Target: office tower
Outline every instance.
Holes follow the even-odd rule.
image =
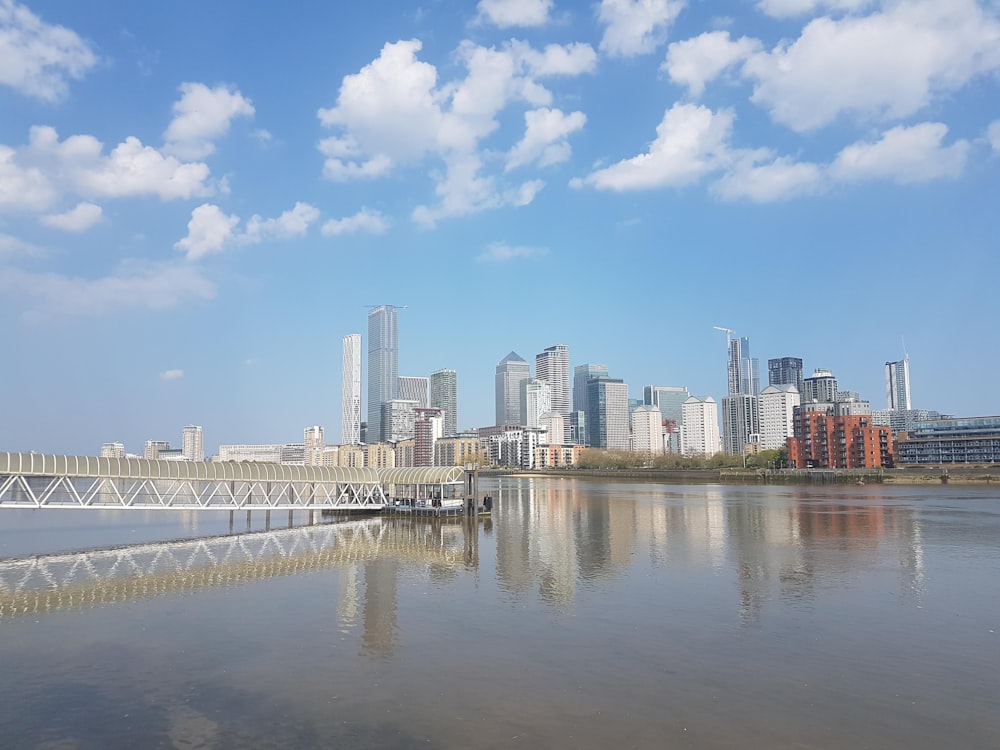
[[[779,449],[786,446],[787,438],[793,436],[794,420],[794,408],[800,405],[801,397],[794,384],[770,385],[759,394],[760,447],[764,450]]]
[[[685,455],[703,457],[712,457],[719,451],[720,443],[717,405],[712,397],[700,398],[692,395],[685,403],[683,409],[683,416],[682,451]]]
[[[383,406],[398,396],[398,339],[397,308],[391,305],[381,305],[370,310],[368,314],[368,391],[367,396],[368,430],[367,439],[370,444],[384,441],[386,428],[382,422]]]
[[[801,400],[802,404],[817,403],[833,403],[837,401],[837,394],[838,390],[837,381],[830,370],[817,367],[811,377],[804,380],[804,387]]]
[[[361,352],[361,334],[348,334],[343,340],[342,377],[342,444],[349,445],[357,445],[362,441],[361,434],[361,381],[362,375]]]
[[[430,391],[429,380],[427,377],[411,376],[401,376],[398,378],[397,397],[399,399],[416,401],[419,408],[427,408],[430,404]]]
[[[551,411],[542,414],[539,420],[539,426],[546,431],[543,445],[565,445],[565,420],[563,416]]]
[[[324,446],[324,431],[322,427],[318,425],[304,428],[304,438],[305,464],[311,466],[318,466],[322,465],[322,457]]]
[[[164,441],[148,440],[145,442],[143,458],[150,460],[157,460],[161,451],[171,450],[171,446],[169,441]]]
[[[443,413],[443,435],[448,436],[458,435],[457,424],[457,374],[455,370],[449,369],[441,369],[432,373],[430,377],[430,406],[441,409]]]
[[[885,375],[887,402],[887,408],[893,410],[910,410],[911,406],[908,355],[904,355],[903,360],[885,363]]]
[[[414,427],[417,409],[419,408],[417,402],[412,400],[392,399],[384,404],[381,419],[384,428],[383,439],[379,442],[389,442],[393,443],[414,438]]]
[[[125,447],[123,443],[119,442],[104,443],[101,448],[100,456],[106,458],[121,458],[125,457]]]
[[[570,360],[568,346],[558,344],[547,348],[537,355],[535,361],[535,375],[536,379],[548,382],[551,387],[552,411],[564,415],[569,415],[571,408]]]
[[[183,428],[182,435],[182,454],[185,460],[192,461],[204,461],[203,435],[201,426],[190,425]]]
[[[574,367],[573,392],[573,398],[572,411],[578,411],[585,412],[587,408],[587,381],[592,378],[603,377],[609,377],[609,372],[607,366],[602,364],[585,364]]]
[[[768,385],[794,385],[801,395],[804,389],[802,359],[794,357],[784,357],[768,360]]]
[[[525,425],[531,427],[539,427],[542,415],[552,411],[552,391],[550,382],[534,379],[527,382],[525,389]]]
[[[524,395],[525,384],[530,379],[530,368],[528,363],[513,351],[497,364],[495,379],[495,412],[497,425],[523,425],[525,420]]]
[[[690,396],[688,389],[682,386],[656,386],[650,385],[643,388],[643,404],[657,407],[661,414],[663,420],[673,422],[678,429],[682,423],[684,404]]]
[[[414,466],[434,466],[434,447],[436,443],[443,435],[443,411],[439,408],[432,407],[428,408],[417,408],[415,412],[414,433]]]
[[[651,405],[643,405],[638,407],[631,412],[632,435],[632,449],[636,452],[651,454],[662,454],[664,449],[663,443],[662,418],[659,408]]]
[[[741,455],[746,453],[748,446],[759,442],[760,437],[759,414],[759,404],[757,396],[748,394],[737,394],[724,397],[722,401],[724,432],[723,436],[725,452],[730,455]]]
[[[627,385],[620,379],[599,377],[590,379],[587,384],[588,396],[587,422],[589,426],[590,446],[610,450],[629,450],[629,421]]]
[[[570,413],[568,434],[569,436],[569,442],[576,445],[588,445],[586,414],[586,409],[576,410]]]

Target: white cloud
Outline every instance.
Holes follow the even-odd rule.
[[[32,273],[8,268],[0,277],[0,289],[9,294],[25,296],[34,301],[34,313],[43,317],[70,315],[96,316],[130,310],[158,310],[169,309],[189,300],[207,300],[215,297],[215,286],[201,275],[197,267],[188,264],[154,263],[133,260],[122,263],[110,276],[93,279],[75,277],[53,273]]]
[[[379,211],[363,208],[359,212],[351,216],[340,219],[332,219],[323,224],[322,231],[323,236],[335,236],[358,233],[382,234],[387,230],[389,223]]]
[[[651,52],[666,39],[668,29],[686,4],[686,0],[602,0],[598,13],[600,22],[606,26],[599,48],[612,57],[628,57]]]
[[[160,379],[165,381],[178,380],[182,379],[184,376],[184,371],[181,369],[171,369],[165,371],[160,374]]]
[[[873,0],[760,0],[756,6],[764,13],[775,18],[788,18],[810,14],[822,9],[845,12],[853,12],[864,9],[872,4]]]
[[[507,47],[525,67],[535,76],[567,75],[572,76],[594,72],[597,65],[597,53],[588,43],[573,43],[565,45],[550,44],[538,51],[525,42],[512,40]]]
[[[319,218],[319,210],[307,203],[297,202],[292,209],[285,211],[276,218],[265,219],[258,215],[254,215],[248,220],[245,233],[240,237],[240,241],[249,244],[253,244],[272,239],[289,239],[305,235],[310,225]]]
[[[730,157],[727,142],[730,136],[734,118],[730,111],[713,112],[706,107],[690,104],[676,104],[665,112],[663,119],[657,128],[657,136],[647,152],[593,172],[585,178],[572,181],[571,186],[578,187],[584,185],[619,191],[670,186],[682,186],[696,182],[704,175],[725,165]]]
[[[568,135],[584,127],[586,116],[581,112],[566,114],[557,109],[542,108],[535,110],[531,110],[525,113],[526,128],[524,137],[512,148],[507,157],[506,168],[508,170],[535,162],[541,167],[566,161],[570,158],[571,148],[567,140]]]
[[[165,144],[164,150],[168,153],[186,160],[203,159],[215,151],[214,140],[226,134],[234,117],[252,117],[255,113],[252,103],[239,92],[224,85],[209,89],[204,83],[181,83],[180,90],[183,96],[173,105],[174,117],[164,135]]]
[[[61,214],[47,215],[40,218],[41,223],[47,226],[69,232],[81,232],[85,231],[101,220],[103,214],[101,206],[95,204],[82,202],[69,211]]]
[[[546,248],[523,246],[514,246],[498,242],[490,244],[487,248],[477,259],[482,262],[506,262],[516,260],[533,260],[544,256],[549,252]]]
[[[743,60],[761,48],[760,41],[743,36],[734,42],[727,31],[713,31],[683,41],[670,44],[665,61],[661,67],[674,82],[687,86],[691,95],[697,97],[701,95],[707,82],[712,80],[728,68]]]
[[[826,125],[844,113],[870,118],[902,118],[913,114],[929,104],[934,95],[959,89],[977,75],[1000,70],[1000,22],[972,0],[901,0],[886,5],[886,10],[859,17],[851,15],[838,20],[824,17],[811,21],[792,44],[782,43],[772,51],[752,54],[743,66],[743,74],[755,82],[753,101],[769,110],[774,120],[802,132]]]
[[[24,241],[10,235],[0,233],[0,257],[14,255],[39,256],[44,254],[44,250],[40,247]]]
[[[760,203],[777,201],[806,195],[822,189],[824,182],[824,173],[821,166],[813,163],[796,162],[788,157],[776,157],[768,149],[737,152],[733,166],[713,185],[713,191],[722,198],[733,200],[742,199]],[[771,160],[761,164],[765,160]]]
[[[56,197],[56,192],[46,178],[42,170],[36,167],[21,167],[16,162],[16,152],[11,148],[0,145],[0,211],[36,211],[43,210],[53,203]]]
[[[995,120],[988,127],[987,134],[987,138],[991,146],[994,153],[1000,153],[1000,120]]]
[[[222,251],[234,238],[234,231],[239,221],[239,217],[235,215],[226,215],[217,205],[205,203],[194,209],[189,223],[187,236],[175,243],[174,247],[185,252],[188,260],[196,260],[209,254]]]
[[[61,26],[46,24],[28,9],[9,0],[0,0],[0,83],[45,101],[56,101],[67,93],[67,78],[79,79],[97,63],[97,57],[88,45],[73,31]]]
[[[960,140],[944,148],[941,143],[949,129],[942,123],[922,123],[911,127],[899,126],[884,132],[879,140],[873,143],[859,142],[846,147],[838,154],[830,168],[831,176],[838,181],[851,181],[873,179],[887,179],[902,184],[918,183],[936,180],[958,178],[964,169],[969,150],[968,141]]]
[[[477,22],[484,23],[489,23],[501,28],[518,27],[532,27],[544,25],[549,21],[548,17],[553,5],[553,0],[481,0],[478,4],[478,11]]]

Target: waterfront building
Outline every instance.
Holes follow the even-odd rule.
[[[590,443],[592,447],[608,450],[618,450],[627,451],[629,447],[629,419],[627,386],[622,379],[599,377],[590,379],[587,384],[588,394],[587,420]]]
[[[729,355],[727,367],[728,385],[728,395],[756,395],[759,391],[759,364],[757,359],[751,356],[749,340],[747,337],[729,339]]]
[[[368,457],[367,446],[363,444],[361,445],[348,445],[340,446],[337,458],[337,466],[347,468],[362,468],[366,466]]]
[[[413,466],[434,466],[434,445],[443,435],[443,426],[444,420],[441,408],[415,408],[414,437],[414,447]]]
[[[354,333],[343,337],[342,378],[342,443],[346,445],[356,445],[362,442],[361,431],[361,403],[362,397],[361,386],[362,376],[361,353],[361,334]]]
[[[394,444],[394,459],[396,467],[411,467],[416,466],[416,442],[415,438],[405,439]]]
[[[750,451],[754,452],[759,449],[760,437],[760,430],[759,401],[757,395],[747,394],[737,394],[728,396],[722,399],[723,420],[724,428],[724,451],[730,455],[743,455]]]
[[[608,366],[601,364],[585,364],[574,367],[572,412],[587,412],[587,381],[593,378],[609,377]],[[585,436],[580,440],[580,444],[586,444]]]
[[[804,392],[803,363],[801,358],[793,357],[782,357],[768,360],[768,384],[777,386],[792,385],[800,395]]]
[[[918,423],[912,433],[896,444],[898,464],[934,464],[939,465],[962,464],[974,464],[987,465],[1000,464],[1000,416],[953,418],[932,420]]]
[[[410,400],[417,402],[418,408],[426,408],[430,406],[430,391],[429,378],[416,376],[400,376],[398,380],[397,399]]]
[[[104,443],[101,448],[100,456],[106,458],[124,458],[126,454],[124,444],[120,442],[111,442],[109,443]]]
[[[692,395],[685,403],[683,409],[683,426],[681,436],[681,450],[684,455],[695,457],[712,457],[720,450],[719,417],[717,404],[711,396],[700,398]]]
[[[286,465],[292,465],[301,466],[306,465],[306,448],[305,444],[300,444],[286,443],[281,446],[280,452],[279,463]]]
[[[829,369],[817,368],[811,377],[804,379],[801,395],[801,404],[820,403],[833,403],[837,401],[838,386],[837,380]]]
[[[340,458],[341,446],[325,446],[324,447],[321,453],[319,466],[326,467],[338,467],[340,464]]]
[[[393,399],[383,404],[382,423],[384,428],[385,442],[393,443],[414,437],[414,426],[418,404],[415,400]]]
[[[189,425],[183,428],[182,435],[182,453],[185,459],[191,461],[204,461],[203,435],[202,426]]]
[[[547,381],[539,379],[533,379],[526,382],[525,389],[525,425],[531,427],[540,427],[540,420],[542,415],[548,412],[554,411],[552,405],[552,391],[551,384]]]
[[[364,462],[364,466],[372,468],[395,468],[395,451],[394,447],[391,443],[381,442],[368,444],[364,447],[365,455]]]
[[[631,412],[632,438],[632,451],[654,455],[662,454],[664,450],[662,424],[662,415],[658,407],[650,405],[643,405],[638,407]]]
[[[324,431],[322,427],[318,425],[304,428],[305,464],[311,466],[320,466],[321,464],[323,451],[325,446],[324,441]]]
[[[489,465],[516,467],[527,469],[535,469],[536,449],[541,443],[543,428],[532,428],[520,426],[504,426],[503,430],[491,431],[487,439],[489,448]]]
[[[542,414],[539,420],[539,426],[544,429],[543,443],[547,445],[562,445],[566,443],[565,436],[565,416],[549,411]]]
[[[540,445],[535,449],[534,468],[563,468],[575,466],[586,446],[578,445],[569,445],[550,444],[546,445]]]
[[[525,385],[530,378],[530,365],[515,352],[511,351],[496,367],[495,384],[495,412],[497,425],[524,425],[526,415],[524,401]]]
[[[908,355],[904,355],[903,359],[898,361],[885,362],[885,379],[887,403],[887,408],[891,410],[911,410],[909,363]]]
[[[794,435],[794,408],[800,405],[801,397],[794,384],[773,384],[762,390],[758,397],[760,430],[760,450],[773,450],[785,447],[788,438]]]
[[[822,410],[802,406],[795,409],[794,418],[793,437],[788,438],[787,443],[789,465],[793,468],[851,469],[860,468],[890,468],[894,466],[892,429],[884,426],[872,425],[870,415],[858,414],[835,414],[833,408]]]
[[[679,428],[682,424],[684,404],[691,395],[685,386],[664,386],[648,385],[643,388],[642,404],[656,407],[660,412],[663,420],[672,422]]]
[[[434,466],[455,466],[484,465],[488,463],[488,451],[484,449],[484,445],[477,433],[467,433],[459,435],[443,437],[434,444]]]
[[[158,455],[158,460],[177,461],[188,461],[181,448],[167,448],[165,449],[160,449]]]
[[[258,462],[281,463],[282,444],[224,444],[219,446],[218,462]]]
[[[147,440],[145,443],[143,457],[148,460],[156,460],[159,456],[160,452],[166,450],[170,450],[171,448],[169,441]]]
[[[384,405],[398,396],[398,319],[396,306],[382,305],[371,309],[368,314],[368,390],[367,397],[368,429],[367,440],[376,443],[384,440],[387,427],[381,422]]]
[[[441,409],[443,414],[443,433],[447,436],[456,435],[458,431],[457,408],[457,372],[452,369],[440,369],[430,374],[430,406]]]
[[[570,376],[570,358],[568,346],[562,344],[558,344],[546,348],[535,357],[535,378],[549,383],[551,390],[551,410],[561,415],[568,416],[571,410],[571,405],[572,394]]]

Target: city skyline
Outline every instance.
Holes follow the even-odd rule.
[[[458,429],[493,423],[495,363],[512,349],[528,359],[562,341],[576,363],[602,363],[638,397],[646,384],[672,384],[720,401],[727,393],[723,324],[752,341],[755,357],[803,359],[806,373],[828,367],[846,387],[881,407],[886,362],[912,358],[912,406],[963,416],[1000,414],[1000,398],[980,382],[1000,364],[986,327],[1000,309],[990,281],[1000,275],[1000,219],[993,196],[1000,193],[1000,60],[992,54],[1000,28],[1000,9],[985,0],[715,3],[529,0],[414,5],[393,0],[375,6],[304,3],[293,12],[223,0],[207,8],[186,0],[162,6],[0,0],[0,206],[0,316],[5,332],[0,448],[93,454],[104,441],[123,441],[131,451],[192,424],[203,425],[209,445],[298,441],[303,425],[323,425],[328,437],[342,434],[335,378],[342,368],[337,340],[362,329],[364,308],[386,301],[408,306],[399,339],[399,372],[425,377],[446,366],[461,377]],[[884,49],[909,50],[887,60]]]

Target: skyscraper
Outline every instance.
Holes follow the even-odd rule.
[[[622,379],[602,378],[591,378],[587,383],[588,397],[587,423],[591,446],[611,450],[629,450],[629,419],[627,386]]]
[[[658,386],[650,385],[643,388],[643,404],[657,407],[661,413],[662,419],[672,421],[678,428],[682,425],[683,413],[683,405],[690,396],[688,389],[682,386]]]
[[[430,374],[431,407],[442,409],[443,415],[443,436],[453,436],[457,434],[457,372],[452,369],[441,369]]]
[[[370,310],[368,314],[368,388],[367,399],[368,426],[367,439],[370,444],[383,441],[386,428],[382,423],[383,406],[398,396],[398,335],[397,308],[391,305],[381,305]]]
[[[554,410],[551,407],[552,391],[550,383],[544,380],[534,379],[527,381],[525,389],[525,425],[529,427],[541,427],[541,416]]]
[[[343,340],[342,383],[342,444],[349,445],[358,445],[361,441],[361,334],[348,334]]]
[[[201,426],[190,425],[183,428],[182,437],[182,454],[185,460],[192,461],[204,461],[203,434]]]
[[[567,416],[571,410],[570,357],[568,347],[562,344],[557,344],[546,348],[535,357],[535,379],[547,381],[551,388],[551,397],[552,411]]]
[[[794,424],[793,420],[795,407],[799,407],[801,398],[793,383],[788,384],[770,385],[759,394],[760,446],[762,450],[778,449],[785,447],[788,437],[792,437]]]
[[[749,340],[746,336],[742,338],[733,338],[729,340],[728,381],[728,395],[755,395],[760,391],[759,384],[758,359],[751,358]]]
[[[817,368],[811,377],[804,379],[801,404],[818,403],[832,403],[837,401],[838,384],[836,378],[829,369]]]
[[[585,412],[587,408],[587,381],[592,378],[599,377],[608,377],[609,373],[608,366],[601,364],[583,364],[574,367],[573,394],[573,399],[572,410]]]
[[[429,380],[427,377],[415,376],[399,376],[398,380],[397,395],[399,399],[416,401],[419,408],[428,408],[430,405],[430,391]]]
[[[722,401],[724,450],[731,455],[738,455],[744,453],[748,444],[759,440],[759,410],[756,398],[759,388],[758,360],[750,355],[749,339],[745,337],[729,339],[729,356],[727,368],[728,382],[728,395]]]
[[[692,396],[685,403],[683,407],[683,421],[684,425],[682,443],[682,453],[690,456],[709,457],[713,456],[718,452],[720,443],[719,434],[717,405],[712,397],[700,398]]]
[[[497,425],[523,425],[525,421],[524,394],[525,386],[530,377],[530,367],[528,363],[513,351],[497,364],[495,379],[495,412]]]
[[[909,371],[909,361],[907,353],[901,361],[885,362],[885,376],[887,400],[887,408],[891,410],[911,410]]]
[[[803,378],[803,364],[801,358],[791,357],[768,359],[768,384],[777,386],[784,385],[794,385],[801,395],[804,389]]]

